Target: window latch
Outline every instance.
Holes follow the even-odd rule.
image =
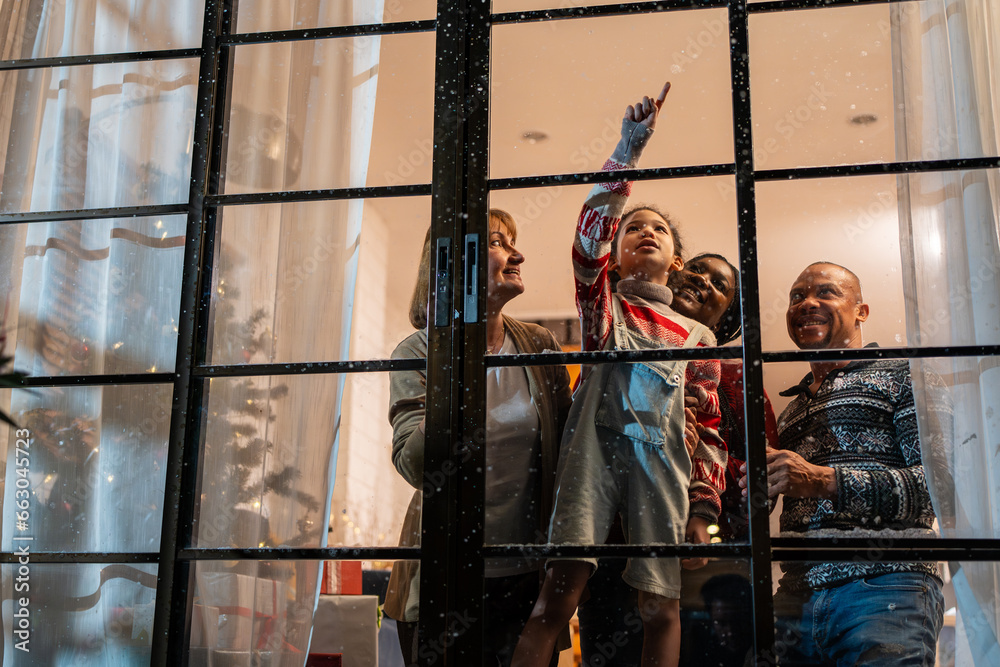
[[[450,325],[451,302],[451,294],[450,290],[451,276],[450,239],[446,237],[436,239],[435,250],[435,302],[434,323],[435,327],[446,327]]]
[[[465,259],[464,312],[464,323],[474,323],[478,321],[478,300],[479,292],[478,277],[479,255],[479,234],[466,234],[465,239]]]

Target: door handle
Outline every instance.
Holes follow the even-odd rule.
[[[479,255],[479,234],[466,234],[465,239],[465,264],[464,307],[464,323],[474,323],[478,321],[478,300],[479,292],[478,277]]]
[[[436,238],[435,253],[435,302],[434,323],[435,327],[449,327],[451,307],[451,250],[449,237]]]

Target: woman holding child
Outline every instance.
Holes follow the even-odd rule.
[[[740,273],[724,256],[710,253],[702,253],[686,262],[682,271],[672,274],[670,284],[674,297],[672,306],[675,311],[709,327],[715,335],[718,345],[724,345],[738,338],[741,332],[741,324],[738,298]],[[748,531],[745,502],[737,482],[741,475],[739,468],[744,463],[745,441],[742,359],[727,359],[720,362],[721,370],[719,386],[720,424],[717,432],[702,432],[703,437],[720,437],[726,444],[728,459],[718,536],[725,541],[742,541],[747,539]],[[766,394],[764,400],[765,438],[768,446],[777,448],[777,427],[773,409]]]
[[[571,400],[568,374],[565,366],[495,367],[487,370],[486,477],[485,537],[490,544],[535,543],[544,541],[550,515],[560,438]],[[505,304],[525,291],[519,270],[525,258],[515,247],[517,231],[514,219],[505,211],[491,208],[487,277],[487,345],[489,354],[528,354],[561,349],[552,333],[543,327],[514,320],[501,313]],[[539,563],[510,559],[486,562],[485,605],[488,630],[484,637],[483,665],[509,665],[513,649],[539,591]],[[423,475],[426,375],[424,371],[392,372],[390,418],[393,429],[392,457],[396,469],[416,490],[404,524],[401,542],[414,545],[419,535],[419,506]],[[418,664],[416,630],[419,575],[415,563],[399,563],[394,566],[384,611],[397,622],[406,665]],[[410,321],[419,330],[397,346],[392,358],[426,358],[430,232],[424,242],[418,281],[411,304]],[[569,645],[564,623],[560,633]]]

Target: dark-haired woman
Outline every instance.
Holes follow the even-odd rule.
[[[673,309],[707,326],[715,333],[719,346],[734,341],[741,333],[741,320],[738,296],[740,276],[739,271],[722,255],[703,253],[687,261],[683,269],[672,276],[671,288],[674,294]],[[747,539],[747,516],[745,502],[737,482],[745,453],[744,395],[742,361],[737,359],[722,360],[719,390],[721,422],[718,434],[728,445],[729,456],[726,475],[726,489],[722,496],[722,511],[719,536],[725,541],[741,541]],[[773,408],[765,394],[764,419],[767,445],[777,449],[777,431]]]
[[[485,539],[490,544],[543,543],[552,507],[553,487],[561,435],[571,401],[568,372],[564,366],[494,367],[487,370]],[[514,218],[504,211],[491,208],[487,279],[487,345],[489,354],[529,354],[562,349],[549,329],[503,316],[502,307],[525,291],[519,270],[525,258],[515,247],[517,232]],[[485,623],[483,665],[508,665],[520,632],[538,595],[541,563],[512,559],[485,562]],[[421,488],[424,484],[426,373],[422,371],[396,371],[391,374],[389,418],[393,428],[392,456],[395,468],[416,490],[404,521],[401,545],[419,544]],[[416,562],[399,562],[394,566],[384,611],[397,622],[405,664],[419,664],[416,628],[418,618],[419,576]],[[427,233],[416,288],[411,302],[410,321],[419,330],[398,345],[391,358],[426,358],[430,237]],[[560,647],[568,647],[568,633],[564,633]]]

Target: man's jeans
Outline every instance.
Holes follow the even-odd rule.
[[[825,665],[848,666],[860,665],[934,667],[937,639],[943,622],[943,599],[940,582],[934,577],[923,573],[903,572],[860,579],[840,586],[808,593],[799,598],[778,592],[775,598],[777,632],[775,650],[779,666],[790,667]]]

